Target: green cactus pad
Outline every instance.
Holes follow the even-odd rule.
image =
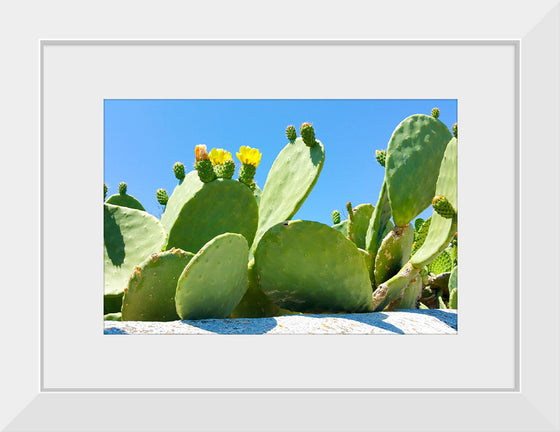
[[[163,189],[158,189],[156,192],[156,198],[159,203],[160,204],[165,206],[167,204],[168,200],[168,196],[167,192]]]
[[[409,224],[403,227],[395,227],[384,239],[376,255],[373,277],[376,286],[378,286],[398,273],[403,266],[407,263],[410,258],[411,251],[414,235],[414,228]]]
[[[451,291],[458,288],[457,269],[456,265],[452,270],[449,278],[448,287],[449,291]]]
[[[331,227],[345,236],[347,236],[348,230],[348,223],[349,223],[348,219],[345,220],[332,226]]]
[[[453,260],[450,253],[446,249],[440,253],[428,266],[428,270],[436,275],[447,272],[451,271],[453,267]]]
[[[457,300],[458,295],[457,292],[457,288],[455,288],[450,291],[449,304],[449,309],[457,309],[458,305],[456,304],[458,303]]]
[[[294,126],[292,125],[291,125],[286,128],[286,136],[289,141],[292,142],[296,140],[297,136],[296,130]]]
[[[255,236],[258,220],[258,206],[252,191],[247,187],[236,180],[218,179],[210,183],[201,183],[195,171],[188,174],[181,185],[177,186],[173,194],[170,198],[161,220],[164,227],[169,232],[167,250],[173,247],[195,253],[206,243],[219,234],[229,232],[242,234],[250,244]]]
[[[230,179],[233,177],[235,170],[235,164],[233,160],[226,160],[223,164],[219,164],[215,166],[214,167],[214,171],[216,175],[217,178],[221,178]]]
[[[432,198],[436,195],[435,191],[440,165],[446,148],[452,136],[445,124],[433,117],[421,114],[417,114],[409,117],[399,124],[393,133],[387,148],[386,171],[386,178],[393,219],[395,226],[404,226],[410,222],[431,204]]]
[[[388,226],[392,225],[391,218],[391,208],[388,198],[386,181],[384,181],[382,185],[378,200],[371,218],[369,224],[366,234],[365,244],[365,248],[371,255],[375,257],[377,251],[388,231]]]
[[[234,309],[239,303],[246,292],[248,282],[247,273],[248,243],[241,234],[226,233],[217,236],[204,245],[186,266],[179,278],[175,299],[177,313],[183,319],[193,319],[228,318]]]
[[[385,167],[386,161],[386,156],[387,152],[384,150],[376,150],[375,155],[376,159],[381,166],[384,167]]]
[[[108,204],[104,204],[104,291],[106,296],[121,296],[135,267],[153,253],[161,251],[166,243],[166,232],[158,219],[144,211]]]
[[[134,197],[130,195],[126,194],[114,194],[107,199],[104,203],[108,204],[140,210],[145,211],[145,209],[139,201]]]
[[[402,299],[409,283],[419,274],[420,269],[414,268],[409,261],[397,274],[387,281],[378,286],[373,295],[373,305],[375,311],[381,311],[385,309],[391,310],[398,306]]]
[[[262,196],[262,191],[256,183],[255,182],[253,190],[253,194],[256,200],[258,206],[260,205],[260,201]]]
[[[369,254],[366,250],[359,248],[358,249],[358,250],[364,260],[365,263],[368,271],[368,274],[371,275],[373,274],[374,266],[374,257]]]
[[[286,145],[276,158],[269,172],[263,191],[259,208],[259,223],[253,246],[253,251],[264,233],[273,225],[289,220],[293,217],[302,205],[314,186],[322,169],[325,157],[324,149],[320,141],[312,148],[306,146],[301,138],[297,138],[294,142]]]
[[[367,312],[372,310],[371,285],[364,259],[356,246],[341,234],[328,226],[317,222],[303,221],[298,220],[278,224],[270,228],[262,238],[255,252],[255,267],[261,290],[267,295],[269,299],[281,307],[297,312]]]
[[[419,231],[423,224],[424,224],[425,220],[422,218],[417,218],[414,222],[415,231]],[[416,241],[416,237],[415,235],[415,239]]]
[[[105,294],[104,297],[104,314],[115,313],[120,312],[122,307],[122,300],[124,291],[115,295]]]
[[[254,260],[251,260],[248,266],[248,288],[240,302],[236,307],[231,314],[232,318],[255,318],[279,316],[284,314],[281,308],[269,300],[259,287],[257,276],[257,274],[254,268]]]
[[[457,213],[446,197],[442,196],[437,196],[432,199],[432,204],[434,211],[444,218],[451,219]]]
[[[303,123],[300,128],[300,134],[303,141],[308,147],[314,147],[316,144],[315,134],[313,126],[309,123]]]
[[[434,213],[431,218],[431,222],[428,233],[423,245],[414,255],[411,260],[412,264],[418,268],[423,268],[432,262],[442,251],[446,249],[453,237],[457,231],[457,214],[451,219],[442,218],[439,214]],[[442,161],[436,188],[434,195],[439,195],[446,196],[454,208],[457,209],[457,138],[452,138],[447,147],[444,157]]]
[[[423,285],[422,284],[422,279],[420,275],[418,275],[410,281],[406,287],[402,298],[400,302],[394,306],[395,309],[416,309],[416,305],[418,301],[422,294]]]
[[[109,313],[104,315],[104,321],[122,321],[120,312],[117,312],[113,313]]]
[[[178,320],[175,304],[175,294],[179,277],[194,254],[177,249],[172,249],[168,251],[153,254],[146,260],[137,266],[131,276],[123,298],[122,311],[122,321],[169,321]]]
[[[341,222],[340,217],[340,213],[338,210],[334,210],[331,214],[333,224],[338,224]]]
[[[173,167],[174,174],[177,179],[179,180],[183,180],[185,177],[185,170],[184,165],[180,162],[176,162]]]
[[[127,184],[125,182],[121,182],[118,187],[119,194],[122,195],[126,195],[127,191]]]
[[[367,232],[372,215],[374,211],[374,206],[370,204],[361,204],[352,210],[353,215],[348,227],[348,238],[354,242],[358,248],[365,249]]]
[[[216,179],[216,175],[212,164],[210,160],[206,159],[207,160],[202,160],[195,163],[194,168],[198,172],[198,176],[201,181],[205,183],[209,183]]]

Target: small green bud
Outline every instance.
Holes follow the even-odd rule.
[[[455,217],[456,212],[455,210],[447,198],[443,196],[437,196],[433,198],[432,205],[435,211],[441,216],[448,219]]]
[[[180,162],[176,162],[173,167],[173,170],[176,178],[180,180],[183,180],[185,176],[185,172],[184,165]]]
[[[229,159],[220,164],[215,165],[214,167],[214,171],[215,173],[217,178],[221,178],[230,179],[233,177],[235,170],[235,164],[233,160]]]
[[[331,215],[332,217],[333,224],[336,224],[340,223],[340,212],[338,210],[334,210]]]
[[[433,108],[431,112],[432,117],[436,118],[437,119],[439,118],[440,112],[439,108],[435,107],[437,108]]]
[[[205,159],[199,161],[195,163],[194,167],[197,171],[200,180],[205,183],[208,183],[216,179],[216,175],[215,175],[212,163],[209,159]]]
[[[156,198],[157,200],[160,204],[165,206],[167,204],[168,200],[168,196],[167,192],[163,189],[158,189],[156,192]]]
[[[384,150],[376,150],[375,155],[376,159],[379,163],[381,166],[385,167],[386,159],[386,151]]]
[[[455,138],[458,138],[458,128],[457,123],[455,123],[452,128],[452,132]]]
[[[256,168],[254,165],[248,164],[242,164],[242,165],[239,172],[239,181],[250,187],[253,182],[254,176],[256,172]]]
[[[104,182],[104,199],[105,201],[108,189],[106,184]]]
[[[121,182],[119,185],[119,189],[118,187],[119,193],[121,195],[126,195],[127,191],[127,184],[125,182]]]
[[[309,123],[303,123],[300,128],[300,133],[303,140],[305,144],[309,147],[314,147],[316,143],[315,134],[313,126]]]
[[[292,142],[296,140],[297,136],[296,130],[294,126],[293,125],[289,125],[286,129],[286,135],[289,141]]]

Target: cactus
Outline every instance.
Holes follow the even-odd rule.
[[[414,234],[414,229],[410,224],[403,227],[396,227],[384,238],[375,258],[374,274],[372,276],[376,286],[381,284],[397,274],[402,267],[407,263],[410,258]]]
[[[268,230],[259,243],[255,253],[255,268],[261,289],[271,301],[283,308],[300,312],[363,312],[372,311],[371,286],[366,265],[362,256],[355,245],[345,237],[328,226],[317,222],[303,221],[298,220],[275,225]]]
[[[253,183],[254,176],[256,172],[256,169],[260,162],[261,155],[258,149],[252,149],[247,146],[242,146],[237,154],[238,159],[241,161],[242,165],[240,169],[239,176],[239,181],[250,187]]]
[[[104,315],[104,321],[122,321],[120,312],[116,312],[112,313],[108,313]]]
[[[104,198],[103,198],[105,202],[106,198],[108,189],[106,184],[104,182]]]
[[[391,205],[392,215],[395,226],[404,226],[410,222],[430,205],[435,193],[436,183],[442,159],[447,146],[451,138],[451,134],[446,126],[435,118],[420,114],[409,117],[399,124],[393,133],[387,148],[386,171],[386,180],[389,200]]]
[[[240,234],[226,233],[217,236],[204,245],[185,267],[178,280],[175,298],[176,310],[181,319],[227,318],[242,299],[247,289],[247,270],[248,248],[247,240]]]
[[[348,219],[344,219],[346,220],[339,222],[339,223],[332,226],[330,227],[341,233],[345,236],[347,236],[348,232]]]
[[[175,296],[178,279],[194,254],[174,248],[168,251],[153,254],[135,268],[124,291],[124,296],[122,304],[122,321],[169,321],[178,320],[175,304]]]
[[[455,123],[452,128],[452,132],[454,137],[457,138],[458,138],[458,127],[457,123]]]
[[[313,126],[309,123],[303,123],[300,128],[300,132],[303,142],[309,147],[313,148],[316,144],[315,134]]]
[[[127,183],[121,182],[118,188],[120,193],[110,196],[104,203],[135,209],[145,211],[145,209],[142,205],[136,198],[132,196],[127,194]]]
[[[388,198],[386,181],[384,181],[382,185],[378,200],[368,226],[365,241],[365,248],[374,258],[383,239],[386,236],[389,226],[392,228],[391,217],[391,207]]]
[[[425,220],[415,233],[415,239],[412,248],[412,255],[414,255],[419,248],[423,245],[428,233],[431,221],[431,217],[430,217],[426,220]]]
[[[219,178],[231,179],[235,171],[235,164],[233,161],[230,153],[222,149],[212,149],[210,153],[209,152],[209,157],[212,163],[214,171],[216,177]]]
[[[158,189],[156,192],[156,198],[159,204],[163,205],[164,206],[167,204],[168,200],[168,196],[167,192],[163,189]]]
[[[181,181],[184,179],[185,175],[185,170],[184,165],[180,162],[176,162],[173,167],[174,174],[177,179]]]
[[[376,150],[375,155],[376,159],[378,162],[382,167],[385,167],[386,162],[386,158],[387,152],[384,150]]]
[[[106,313],[120,311],[120,302],[129,278],[135,266],[145,260],[150,254],[161,251],[166,241],[166,233],[159,220],[144,211],[113,205],[105,203],[104,208],[104,289],[105,295]],[[119,309],[114,310],[117,304]]]
[[[437,108],[433,108],[431,112],[431,116],[436,119],[438,119],[440,115],[440,110],[436,107]]]
[[[437,275],[443,273],[450,272],[453,267],[453,260],[450,253],[444,250],[437,257],[433,262],[428,265],[428,270],[433,273]]]
[[[289,141],[292,142],[296,140],[297,136],[296,130],[294,126],[293,125],[289,125],[286,129],[286,136]]]
[[[268,174],[259,205],[259,220],[257,232],[251,249],[254,253],[259,240],[268,229],[278,223],[291,219],[299,209],[311,191],[317,180],[322,169],[325,157],[324,149],[322,143],[316,139],[316,145],[311,148],[305,145],[302,138],[297,138],[294,142],[286,145],[276,158]]]
[[[175,190],[168,202],[164,213],[161,218],[161,222],[169,234],[166,249],[173,247],[195,253],[205,244],[218,235],[228,232],[242,234],[247,240],[251,244],[255,235],[258,221],[258,209],[256,200],[252,192],[249,188],[237,181],[225,179],[218,179],[209,183],[204,183],[200,181],[196,171],[188,173],[182,183]]]
[[[373,205],[369,204],[360,204],[353,210],[350,203],[348,204],[348,213],[349,217],[348,221],[348,231],[347,235],[349,239],[355,243],[358,248],[365,249],[366,240],[366,236],[371,217],[374,211]]]
[[[331,214],[333,224],[335,224],[335,225],[340,223],[340,213],[338,210],[334,210]]]

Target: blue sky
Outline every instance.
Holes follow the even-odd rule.
[[[450,129],[457,120],[457,100],[429,100],[104,100],[104,180],[109,188],[108,196],[118,193],[118,184],[123,181],[128,184],[128,193],[138,199],[150,214],[161,217],[162,209],[155,197],[155,190],[163,187],[170,195],[177,183],[171,166],[178,161],[184,163],[187,171],[191,170],[194,162],[194,149],[197,144],[206,144],[209,152],[212,148],[223,148],[232,153],[236,166],[240,165],[235,155],[241,145],[258,148],[263,155],[255,177],[257,184],[263,189],[270,168],[276,156],[288,142],[285,135],[285,126],[293,124],[299,132],[299,126],[304,122],[312,122],[317,137],[324,145],[326,154],[324,166],[316,185],[294,219],[312,220],[332,225],[331,211],[338,208],[344,220],[346,216],[346,202],[351,201],[354,207],[362,203],[376,204],[385,171],[375,159],[375,149],[385,149],[393,131],[401,121],[412,114],[423,113],[429,115],[433,106],[440,109],[440,118]],[[431,207],[420,215],[425,218],[431,214]]]

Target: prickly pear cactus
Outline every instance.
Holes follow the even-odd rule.
[[[436,184],[442,159],[447,146],[452,136],[445,124],[433,117],[421,114],[417,114],[407,118],[397,126],[388,144],[386,164],[386,179],[394,226],[404,226],[410,222],[431,204],[432,199],[435,195]]]
[[[435,117],[433,118],[438,119],[440,115],[440,110],[436,107],[437,108],[433,108],[431,112],[432,117]]]
[[[340,216],[340,212],[338,210],[334,210],[331,214],[333,224],[339,224],[341,220]]]
[[[104,198],[103,198],[105,202],[106,198],[108,189],[106,184],[104,182]]]
[[[415,234],[415,240],[412,247],[412,255],[414,255],[419,248],[423,245],[428,233],[431,222],[431,217],[430,217],[422,223]]]
[[[252,191],[247,187],[238,181],[225,179],[218,179],[209,183],[203,183],[199,179],[196,171],[191,171],[170,197],[161,219],[162,224],[169,234],[166,249],[173,247],[195,253],[204,245],[217,235],[228,232],[242,234],[250,244],[253,240],[258,222],[258,206]]]
[[[447,198],[443,196],[437,196],[432,199],[432,204],[434,211],[444,218],[450,219],[454,217],[456,213],[455,209],[453,207]]]
[[[291,142],[295,141],[297,137],[297,135],[295,127],[293,125],[289,125],[286,129],[286,135],[287,139]]]
[[[108,204],[116,205],[129,208],[145,211],[145,209],[142,205],[137,199],[132,196],[127,194],[127,184],[122,181],[119,185],[119,193],[111,196],[105,201]]]
[[[283,308],[300,312],[366,312],[372,310],[371,285],[366,264],[362,255],[354,244],[338,232],[326,225],[317,222],[303,221],[290,221],[272,226],[262,238],[255,252],[255,268],[260,287],[270,300]]]
[[[177,249],[152,254],[148,259],[136,266],[124,291],[124,296],[122,306],[122,321],[169,321],[178,320],[175,304],[175,294],[179,277],[194,254]]]
[[[348,232],[348,223],[349,223],[348,219],[346,219],[332,226],[331,227],[345,236],[347,236]]]
[[[384,239],[375,258],[374,275],[375,286],[378,286],[398,273],[403,266],[407,263],[410,258],[414,234],[414,228],[409,224],[403,227],[395,227]]]
[[[111,309],[115,308],[115,302],[119,304],[130,276],[135,266],[142,262],[153,253],[161,251],[166,243],[166,232],[158,219],[143,211],[105,203],[104,208],[104,288],[106,304],[113,302]],[[107,312],[120,312],[120,305],[117,310],[111,310]]]
[[[388,197],[386,181],[384,181],[382,185],[378,201],[375,207],[366,232],[365,244],[365,248],[371,255],[375,257],[383,239],[386,235],[388,230],[392,229],[391,214],[391,208]]]
[[[215,237],[206,244],[200,250],[190,261],[184,269],[178,280],[175,298],[176,310],[181,319],[193,319],[228,318],[246,292],[248,283],[247,274],[248,245],[246,240],[241,234],[226,233]]]
[[[314,147],[316,144],[315,134],[313,126],[309,123],[303,123],[300,128],[300,132],[303,142],[309,147]]]
[[[376,150],[375,155],[376,159],[378,162],[382,167],[385,167],[386,160],[386,156],[387,152],[384,150]]]
[[[185,170],[184,165],[180,162],[176,162],[173,167],[174,174],[177,179],[181,181],[182,180],[184,179],[185,175]]]
[[[428,265],[428,270],[436,275],[447,272],[451,271],[453,267],[453,260],[450,253],[445,249],[433,262]]]
[[[156,192],[156,198],[159,204],[163,205],[164,206],[167,204],[168,200],[168,196],[167,192],[163,189],[158,189]]]
[[[268,174],[259,205],[259,223],[253,246],[253,251],[264,233],[273,225],[291,219],[299,209],[313,188],[322,169],[325,158],[325,153],[322,143],[317,139],[314,147],[309,147],[298,137],[295,141],[286,145],[276,158]]]
[[[350,208],[349,212],[348,227],[348,238],[355,243],[358,248],[365,249],[367,232],[374,209],[373,205],[369,204],[359,204],[355,209]]]

